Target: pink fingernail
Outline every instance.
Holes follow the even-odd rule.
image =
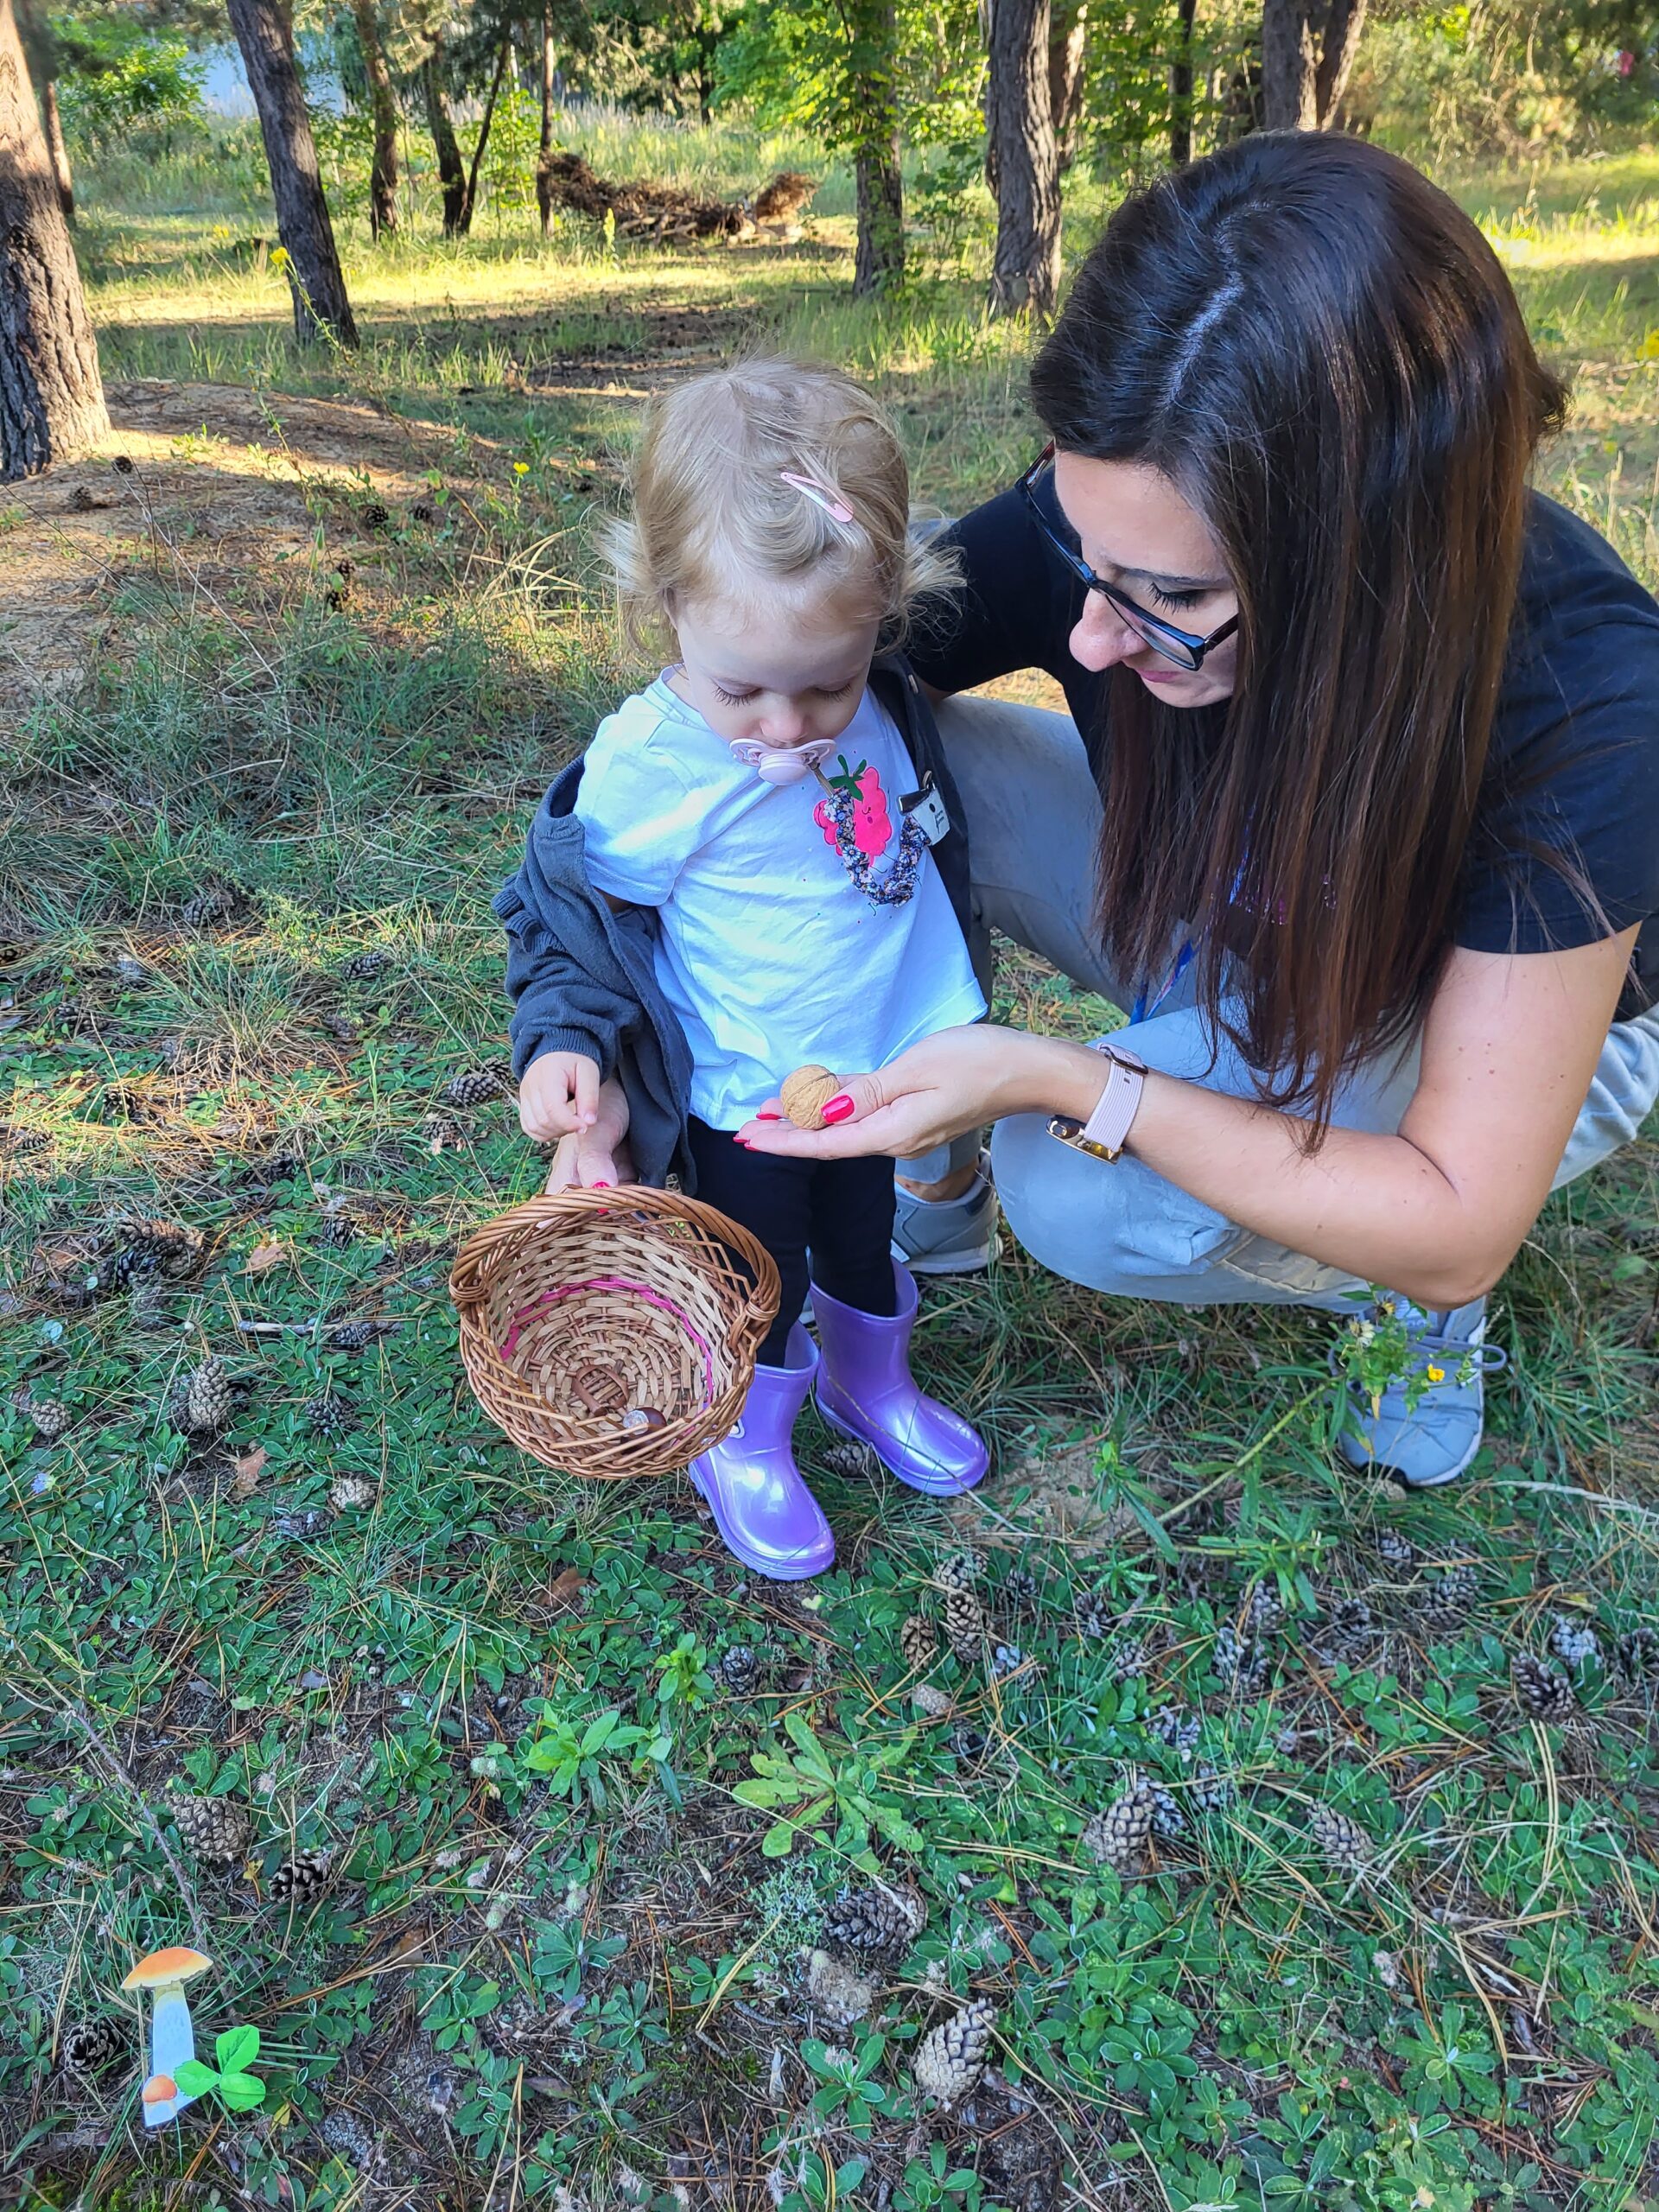
[[[755,1118],[761,1121],[772,1122],[779,1121],[783,1118],[781,1115],[762,1109],[757,1113]]]
[[[849,1096],[843,1094],[830,1099],[820,1109],[822,1119],[828,1123],[837,1123],[851,1116],[855,1111],[855,1102]]]
[[[613,1187],[609,1180],[601,1179],[596,1181],[589,1186],[595,1189],[607,1189]]]

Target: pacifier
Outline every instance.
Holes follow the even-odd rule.
[[[811,741],[793,748],[774,747],[753,741],[728,741],[733,756],[741,765],[752,768],[765,785],[776,787],[795,785],[811,774],[831,753],[835,741]]]

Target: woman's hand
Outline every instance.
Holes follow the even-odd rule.
[[[1107,1074],[1097,1055],[1077,1045],[982,1024],[942,1030],[898,1056],[880,1071],[847,1077],[841,1096],[851,1103],[822,1132],[802,1131],[782,1117],[780,1100],[772,1096],[737,1135],[752,1149],[788,1156],[828,1160],[876,1154],[912,1159],[964,1132],[1014,1112],[1039,1110],[1088,1114],[1099,1096]]]
[[[593,1107],[594,1119],[588,1126],[567,1135],[561,1141],[548,1185],[550,1193],[572,1186],[588,1188],[613,1187],[633,1179],[633,1168],[626,1142],[629,1118],[626,1093],[613,1077],[598,1086]]]

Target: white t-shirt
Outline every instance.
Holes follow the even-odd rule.
[[[575,810],[584,829],[588,875],[596,891],[659,911],[657,979],[683,1028],[695,1060],[690,1109],[717,1131],[740,1128],[798,1065],[820,1063],[840,1073],[876,1070],[918,1039],[986,1012],[961,930],[931,853],[923,855],[912,897],[901,906],[873,906],[852,882],[816,810],[824,796],[814,777],[783,788],[765,785],[705,721],[660,679],[604,720],[588,753]],[[868,690],[836,747],[851,772],[867,763],[856,833],[880,876],[898,849],[900,797],[915,788],[916,777],[898,728]]]

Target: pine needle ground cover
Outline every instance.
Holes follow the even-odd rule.
[[[918,1356],[995,1440],[994,1478],[950,1508],[918,1500],[806,1421],[798,1440],[840,1548],[832,1575],[788,1589],[747,1580],[677,1484],[629,1492],[560,1481],[505,1445],[462,1387],[444,1280],[458,1239],[539,1181],[502,1089],[499,945],[486,908],[537,793],[624,683],[583,537],[631,402],[609,377],[537,394],[497,388],[475,421],[444,373],[410,397],[419,351],[391,334],[319,391],[315,365],[228,394],[170,429],[143,392],[108,461],[30,489],[11,535],[45,531],[79,582],[83,663],[7,728],[1,1445],[8,1507],[0,1686],[0,2194],[23,2206],[780,2208],[1637,2207],[1659,2195],[1659,1635],[1656,1161],[1650,1138],[1553,1202],[1498,1294],[1491,1446],[1454,1491],[1408,1503],[1335,1471],[1325,1319],[1105,1302],[1040,1274],[1010,1244],[986,1277],[928,1288]],[[927,494],[960,505],[1026,456],[1014,346],[943,276],[879,313],[853,309],[830,234],[760,262],[628,252],[602,264],[615,313],[688,311],[716,283],[731,313],[863,364],[902,408]],[[1624,200],[1493,195],[1493,220],[1553,353],[1586,362],[1584,411],[1553,477],[1651,575],[1655,213],[1639,175]],[[140,2020],[118,1986],[136,1958],[182,1942],[214,1960],[190,1997],[218,2086],[154,2137],[139,2125]],[[1009,956],[1001,1010],[1084,1036],[1107,1011]],[[334,452],[311,408],[365,410],[385,432]],[[561,247],[535,281],[579,293],[588,263]],[[54,507],[82,482],[111,509]],[[642,345],[629,375],[674,372]]]

